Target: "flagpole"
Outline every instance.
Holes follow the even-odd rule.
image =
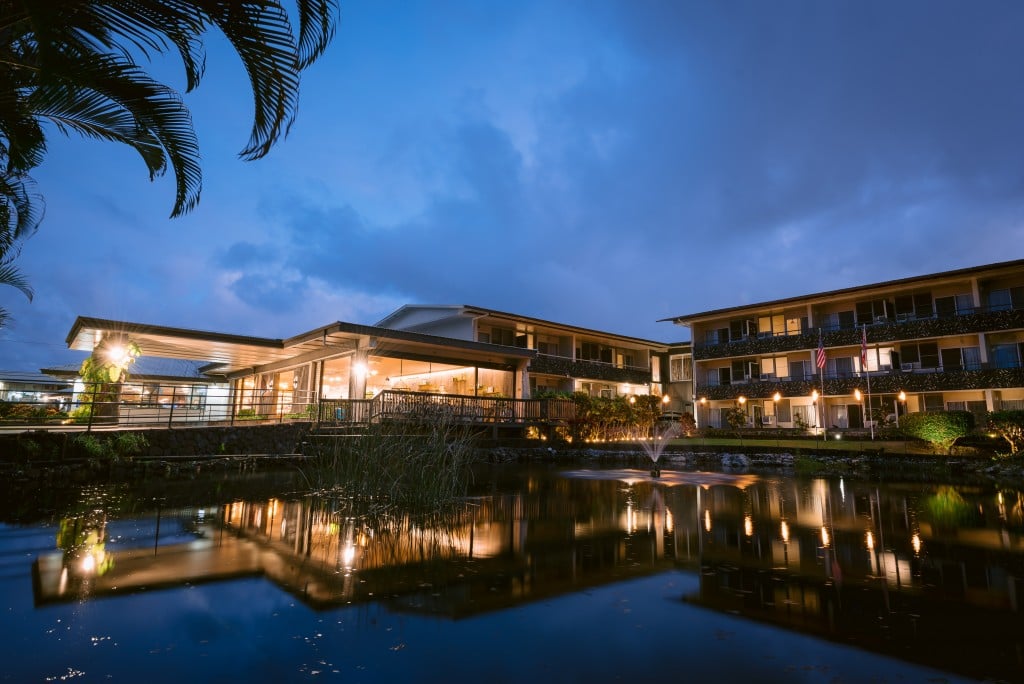
[[[819,383],[821,388],[820,399],[820,407],[815,405],[816,417],[819,429],[823,429],[823,410],[825,402],[824,399],[824,389],[823,374],[826,363],[826,354],[824,350],[823,339],[823,330],[819,326],[819,343],[816,358],[816,364],[819,369]]]

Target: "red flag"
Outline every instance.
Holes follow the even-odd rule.
[[[868,349],[866,337],[866,324],[862,328],[861,358],[862,372],[867,372],[868,368],[867,364],[868,358]]]
[[[823,369],[826,365],[826,355],[825,350],[823,345],[823,341],[820,329],[819,331],[819,343],[817,351],[816,362],[817,368]]]

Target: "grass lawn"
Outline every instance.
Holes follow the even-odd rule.
[[[768,447],[774,449],[832,451],[856,453],[881,450],[890,454],[910,454],[933,455],[938,454],[927,443],[914,440],[873,440],[869,438],[827,439],[823,436],[816,438],[787,438],[773,439],[760,437],[754,438],[690,437],[672,439],[669,444],[692,448],[733,446],[749,448],[754,447]]]

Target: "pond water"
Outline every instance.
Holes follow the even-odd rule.
[[[599,682],[614,681],[885,682],[1024,681],[1024,498],[1019,491],[952,484],[889,483],[752,474],[664,471],[659,479],[642,470],[507,466],[480,471],[468,505],[435,516],[361,515],[347,502],[303,493],[292,475],[202,476],[194,481],[9,491],[0,505],[0,656],[2,681],[289,681],[320,679],[349,682]]]

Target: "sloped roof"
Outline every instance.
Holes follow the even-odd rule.
[[[877,289],[900,287],[951,278],[972,276],[991,271],[1024,269],[1024,259],[940,272],[886,281],[791,297],[735,306],[661,319],[657,322],[673,322],[680,323],[687,320],[716,316],[753,309],[784,306],[789,304],[806,303],[810,300],[823,299],[830,299]]]

